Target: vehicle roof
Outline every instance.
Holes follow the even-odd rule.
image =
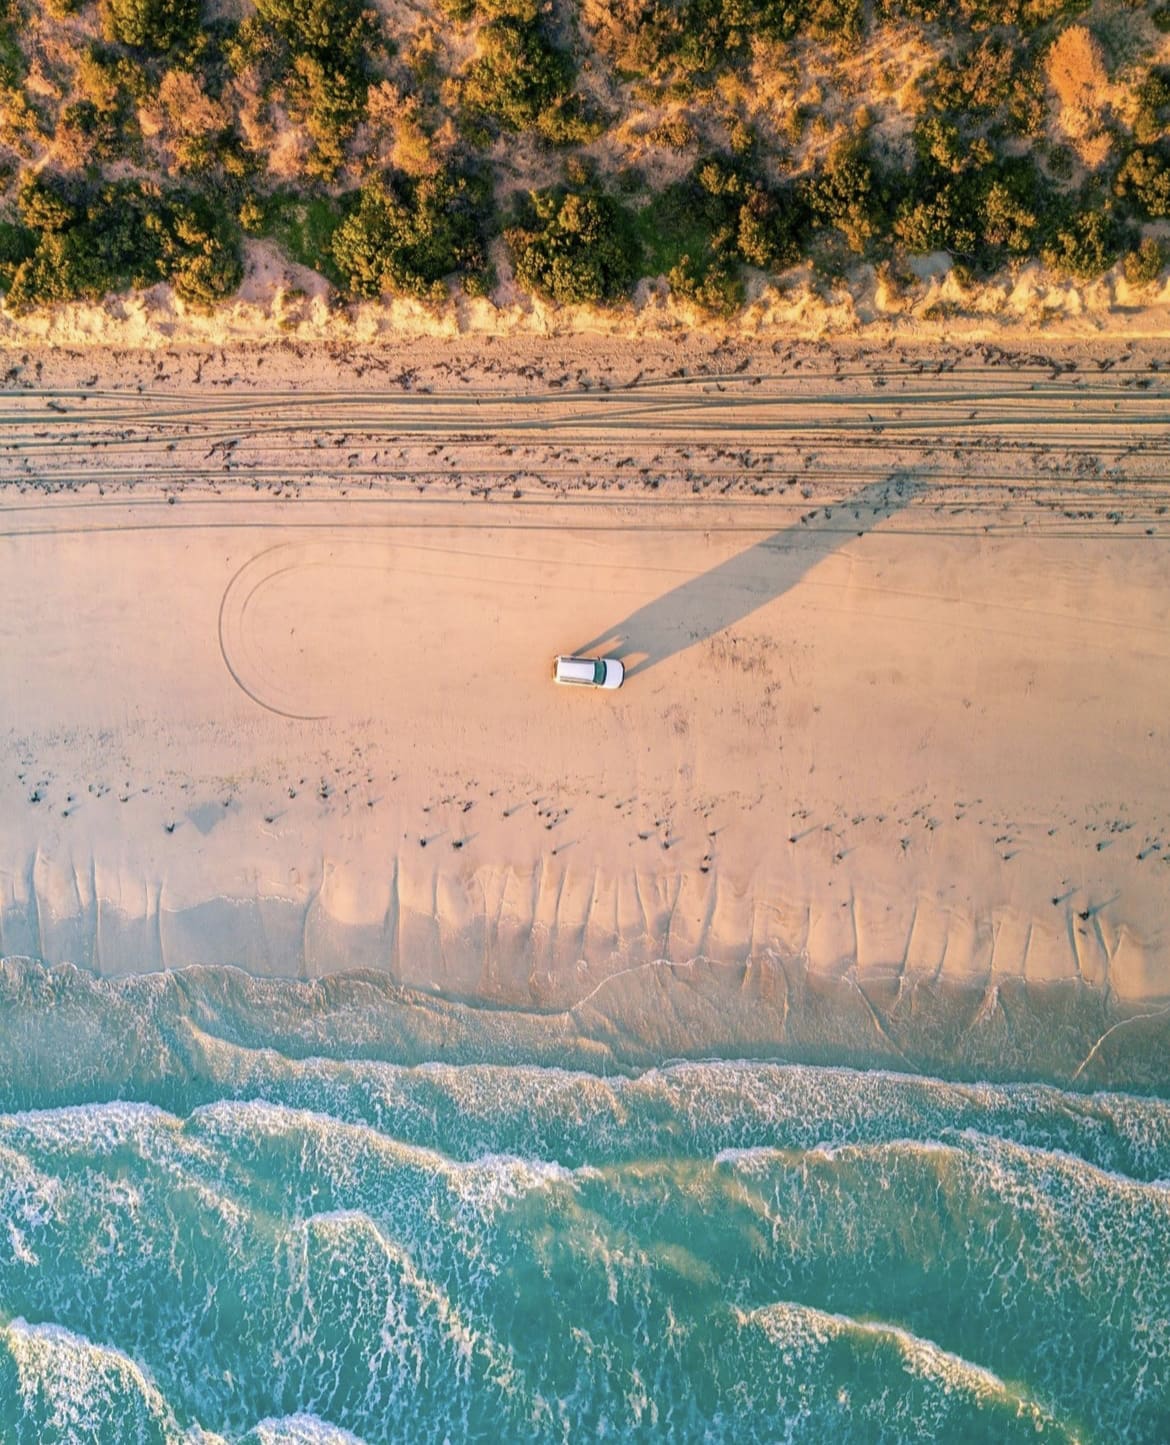
[[[568,656],[557,656],[557,672],[559,677],[577,680],[585,682],[593,682],[595,673],[595,660]]]

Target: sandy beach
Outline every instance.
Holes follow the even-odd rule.
[[[985,1049],[1006,1049],[1014,998],[1055,987],[1084,1017],[1062,1067],[1067,1074],[1148,1035],[1170,1002],[1170,774],[1165,766],[1170,669],[1166,386],[1155,349],[1070,343],[1035,356],[984,345],[920,351],[696,340],[688,346],[575,340],[306,355],[296,347],[120,354],[112,375],[86,350],[12,354],[6,402],[2,538],[5,612],[0,949],[117,974],[211,963],[302,979],[367,968],[411,990],[533,1013],[597,1010],[678,1053],[711,1042],[875,1050],[907,1062],[962,1053],[962,1030],[983,1029]],[[614,695],[554,688],[548,659],[570,649],[624,655],[629,678]],[[950,991],[963,1005],[944,1025],[931,1002]]]

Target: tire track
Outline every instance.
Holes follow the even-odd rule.
[[[1031,527],[1082,533],[1087,522],[1159,536],[1170,530],[1170,376],[1109,362],[1097,373],[1077,372],[1039,356],[1023,369],[948,363],[776,373],[686,376],[607,388],[595,385],[558,391],[410,390],[401,377],[397,388],[357,391],[254,390],[245,395],[145,388],[132,393],[75,389],[0,391],[0,509],[17,488],[44,491],[227,488],[303,495],[312,485],[362,493],[442,490],[485,497],[588,493],[675,499],[758,498],[797,512],[823,503],[837,490],[904,465],[933,484],[938,518],[971,518],[974,527],[1024,526],[1023,508],[1032,508]],[[871,389],[835,395],[834,388],[864,381]]]

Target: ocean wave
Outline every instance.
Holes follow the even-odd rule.
[[[990,1370],[943,1349],[901,1327],[884,1321],[861,1320],[792,1302],[776,1302],[734,1315],[741,1336],[733,1349],[737,1357],[771,1351],[783,1365],[792,1398],[777,1397],[779,1406],[809,1434],[813,1428],[823,1431],[822,1438],[845,1439],[859,1433],[897,1438],[1005,1442],[1013,1439],[1074,1442],[1077,1434],[1041,1403],[1006,1383]],[[901,1392],[888,1389],[891,1376],[899,1370],[910,1380]]]
[[[89,1339],[54,1324],[33,1325],[18,1317],[0,1329],[0,1438],[51,1445],[55,1442],[99,1445],[114,1438],[129,1445],[169,1445],[184,1436],[168,1403],[146,1370],[122,1351],[92,1343]]]
[[[34,1325],[17,1318],[0,1328],[0,1437],[17,1445],[168,1445],[227,1445],[226,1437],[194,1423],[183,1427],[146,1369],[122,1351],[99,1344],[53,1323]],[[280,1417],[266,1417],[235,1438],[242,1445],[367,1445],[360,1436],[304,1410]]]
[[[436,1040],[430,1058],[418,1059],[418,1039],[402,1041],[406,1018],[447,1019],[451,1004],[391,997],[384,982],[347,978],[312,984],[249,978],[235,970],[207,968],[118,981],[11,960],[0,965],[0,1048],[8,1066],[0,1083],[0,1107],[41,1109],[71,1102],[139,1101],[186,1116],[199,1106],[227,1098],[260,1098],[354,1123],[457,1159],[499,1154],[558,1161],[568,1168],[662,1153],[710,1157],[721,1150],[782,1143],[797,1148],[897,1137],[927,1137],[963,1127],[1077,1155],[1101,1168],[1145,1180],[1170,1177],[1170,1103],[1114,1092],[1072,1092],[1043,1084],[956,1083],[909,1075],[792,1063],[693,1062],[617,1074],[565,1067],[576,1058],[572,1038],[562,1036],[563,1049],[536,1050],[508,1064],[442,1057],[461,1045],[460,1028]],[[364,1057],[375,1046],[385,1058]]]
[[[416,1042],[395,1058],[378,989],[364,1019],[362,985],[259,986],[226,969],[107,985],[69,970],[0,970],[0,1043],[12,1073],[1,1081],[0,1234],[0,1318],[28,1359],[22,1395],[12,1346],[0,1344],[0,1397],[21,1426],[0,1415],[0,1439],[35,1442],[46,1419],[106,1420],[124,1392],[152,1439],[567,1440],[598,1436],[646,1441],[1090,1438],[1161,1442],[1170,1434],[1170,1106],[1164,1100],[1031,1084],[975,1084],[806,1064],[692,1061],[611,1076],[549,1062],[418,1059]],[[386,1058],[355,1057],[354,1038],[387,1051]]]
[[[467,1158],[494,1152],[557,1159],[567,1165],[635,1157],[657,1152],[701,1157],[782,1137],[794,1148],[971,1129],[1080,1156],[1102,1168],[1141,1179],[1158,1179],[1170,1173],[1170,1105],[1161,1100],[1114,1094],[1079,1095],[1042,1085],[959,1085],[885,1072],[793,1065],[717,1061],[675,1064],[636,1075],[604,1077],[556,1068],[431,1064],[409,1067],[387,1063],[285,1058],[272,1050],[251,1051],[219,1043],[216,1067],[205,1075],[208,1087],[240,1097],[259,1096],[365,1123],[391,1136],[416,1139],[448,1155]]]
[[[307,1412],[365,1437],[422,1393],[428,1402],[417,1433],[477,1438],[494,1418],[515,1438],[550,1439],[606,1425],[628,1433],[671,1419],[678,1439],[711,1430],[750,1439],[765,1398],[778,1398],[772,1357],[753,1357],[751,1403],[725,1419],[725,1403],[681,1421],[679,1400],[735,1395],[714,1343],[721,1319],[763,1319],[775,1298],[800,1301],[827,1318],[879,1317],[938,1347],[921,1355],[923,1379],[940,1390],[939,1360],[973,1360],[1002,1381],[1026,1361],[1029,1398],[1058,1416],[1156,1440],[1170,1393],[1170,1192],[1092,1167],[1074,1156],[966,1130],[925,1138],[725,1151],[705,1159],[678,1152],[574,1167],[498,1154],[462,1161],[387,1137],[370,1126],[260,1100],[220,1100],[181,1119],[151,1106],[101,1105],[0,1116],[0,1216],[16,1221],[20,1239],[0,1248],[0,1303],[27,1318],[54,1318],[81,1337],[99,1338],[115,1319],[114,1349],[143,1362],[183,1423],[239,1435],[257,1419]],[[887,1350],[871,1367],[909,1420],[926,1407]],[[1000,1412],[1004,1399],[980,1395],[971,1378],[962,1409]],[[809,1400],[822,1370],[809,1359],[796,1370]]]
[[[241,1445],[365,1445],[361,1438],[349,1431],[336,1427],[310,1414],[303,1412],[279,1418],[271,1418],[260,1421],[242,1438]]]

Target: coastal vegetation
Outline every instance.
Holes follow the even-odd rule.
[[[487,294],[502,276],[554,303],[621,304],[641,277],[663,277],[673,292],[712,312],[733,313],[754,273],[775,278],[802,264],[824,286],[866,264],[896,280],[917,256],[946,252],[961,278],[981,279],[1038,259],[1056,274],[1090,281],[1118,263],[1129,285],[1152,285],[1164,271],[1170,202],[1170,6],[1102,0],[784,0],[443,0],[409,13],[359,0],[257,0],[254,8],[196,0],[8,0],[0,6],[0,284],[13,311],[169,281],[187,305],[214,306],[240,285],[246,237],[265,239],[331,281],[342,298]]]

